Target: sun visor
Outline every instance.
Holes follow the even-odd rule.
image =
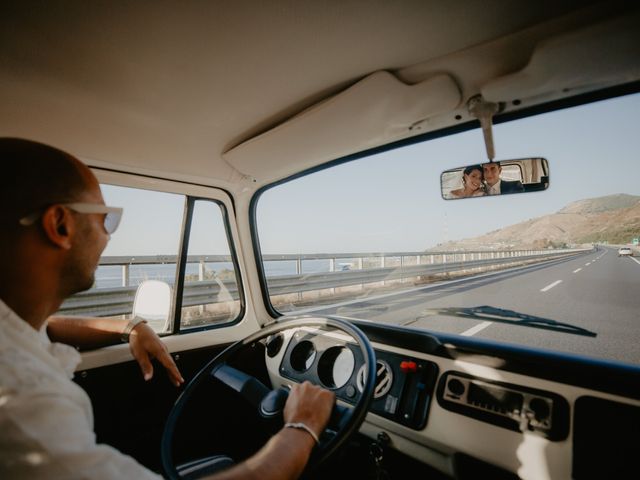
[[[432,116],[453,110],[461,103],[461,94],[456,82],[448,75],[441,74],[414,85],[407,85],[388,72],[380,71],[369,76],[342,92],[312,107],[274,128],[237,146],[223,154],[223,158],[237,170],[256,179],[260,183],[285,177],[293,173],[360,151],[406,137],[412,125]]]
[[[620,18],[558,36],[541,43],[536,47],[527,66],[518,72],[502,77],[490,82],[480,90],[485,100],[496,102],[545,97],[553,98],[564,96],[569,92],[580,93],[610,85],[634,81],[640,79],[640,15],[637,11]]]

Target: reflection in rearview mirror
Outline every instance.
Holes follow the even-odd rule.
[[[549,183],[549,171],[547,159],[541,158],[525,158],[496,161],[480,164],[471,165],[446,171],[441,174],[441,190],[443,199],[454,199],[493,195],[499,195],[547,190]]]

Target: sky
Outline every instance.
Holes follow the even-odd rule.
[[[317,172],[266,191],[257,204],[258,230],[263,253],[315,253],[421,251],[447,241],[472,237],[519,222],[558,211],[572,201],[619,193],[640,194],[639,176],[640,132],[635,118],[640,110],[640,93],[494,126],[496,161],[512,158],[545,157],[550,165],[550,187],[546,191],[498,197],[485,197],[451,201],[442,200],[440,190],[440,174],[445,170],[487,161],[481,130],[477,129],[383,153]],[[185,200],[179,195],[103,186],[106,204],[126,207],[123,221],[103,255],[137,255],[176,254]],[[216,203],[198,206],[198,231],[191,243],[190,254],[227,254],[229,250],[223,228],[222,216]]]
[[[479,129],[395,150],[319,172],[267,191],[258,204],[258,221],[261,244],[264,252],[275,253],[421,251],[446,241],[472,237],[516,223],[557,211],[572,201],[619,193],[640,194],[639,175],[640,137],[636,117],[640,107],[640,94],[541,115],[494,126],[494,140],[497,161],[512,158],[545,157],[550,165],[550,187],[546,191],[516,195],[446,201],[441,198],[440,175],[444,170],[487,161],[482,134]]]
[[[124,213],[120,224],[102,255],[104,256],[163,255],[176,255],[179,250],[180,235],[186,198],[182,195],[120,187],[108,185],[101,185],[106,205],[120,206],[124,207]],[[212,201],[197,201],[194,210],[188,255],[228,255],[230,251],[224,228],[224,217],[219,205]]]

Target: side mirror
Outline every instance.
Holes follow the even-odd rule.
[[[154,280],[148,280],[142,282],[138,287],[135,296],[133,308],[133,317],[137,316],[145,319],[150,327],[159,334],[169,330],[169,319],[171,308],[171,287],[165,282]]]
[[[546,190],[549,185],[549,164],[545,158],[526,158],[522,159],[511,159],[466,166],[446,171],[441,174],[441,187],[442,197],[447,200],[482,196],[532,192]]]

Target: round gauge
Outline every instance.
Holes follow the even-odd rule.
[[[292,350],[290,358],[291,365],[293,369],[299,372],[306,372],[313,364],[317,355],[317,352],[314,345],[311,341],[305,340],[298,343]]]
[[[354,370],[355,362],[354,356],[352,352],[349,348],[342,348],[335,361],[333,367],[333,379],[336,388],[340,388],[346,384],[350,378]]]
[[[318,363],[318,374],[321,381],[324,385],[330,388],[340,388],[348,382],[354,372],[355,364],[355,359],[351,350],[346,347],[331,347],[324,352]]]

